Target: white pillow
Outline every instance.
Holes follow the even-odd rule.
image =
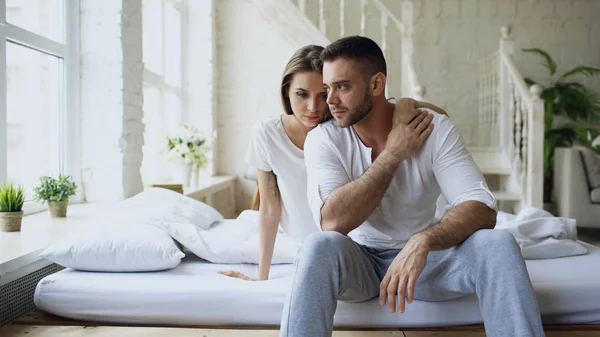
[[[162,222],[155,225],[163,229],[186,248],[199,257],[213,263],[248,263],[259,264],[260,253],[258,221],[253,221],[254,215],[250,212],[235,219],[226,219],[213,224],[210,229],[206,230],[192,224],[182,224]],[[272,259],[272,264],[278,264],[293,263],[300,247],[301,243],[293,240],[287,234],[279,232],[276,239]]]
[[[180,264],[181,260],[185,255],[179,250],[171,237],[161,229],[153,226],[142,224],[131,224],[127,226],[106,226],[92,225],[83,227],[69,234],[63,239],[47,248],[39,256],[64,267],[87,271],[112,272],[136,272],[155,271],[171,269]]]
[[[225,218],[217,210],[206,204],[176,192],[162,188],[149,188],[133,197],[117,203],[111,214],[106,217],[115,223],[127,224],[131,222],[148,224],[158,222],[164,222],[193,224],[207,230],[212,223]]]

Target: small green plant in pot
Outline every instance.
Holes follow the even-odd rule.
[[[48,205],[51,217],[66,217],[69,197],[76,194],[77,185],[72,180],[70,176],[60,175],[56,178],[49,176],[44,176],[40,177],[40,185],[34,188],[34,196],[35,200],[48,203]]]
[[[4,183],[0,188],[0,230],[4,232],[11,232],[20,231],[23,215],[22,209],[25,199],[24,194],[24,190],[21,186],[17,186],[13,184]]]

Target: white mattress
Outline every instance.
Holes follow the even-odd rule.
[[[292,265],[277,265],[272,267],[271,280],[262,282],[248,282],[216,274],[218,270],[235,269],[254,276],[257,265],[220,265],[207,263],[192,257],[186,257],[180,266],[170,271],[150,273],[101,273],[81,272],[67,269],[42,279],[37,286],[34,299],[36,305],[42,310],[64,317],[83,320],[118,323],[160,325],[243,325],[258,326],[279,325],[285,295],[290,284]],[[600,323],[600,248],[587,245],[591,254],[582,256],[548,260],[526,261],[535,290],[545,324],[569,324]],[[334,323],[338,327],[426,327],[475,324],[483,323],[476,298],[472,295],[458,300],[437,303],[416,301],[408,305],[405,314],[389,313],[386,307],[380,307],[376,299],[361,303],[339,303]]]

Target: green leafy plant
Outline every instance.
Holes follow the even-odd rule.
[[[600,69],[587,66],[577,66],[559,76],[557,74],[557,64],[547,52],[538,48],[523,49],[524,52],[536,54],[543,58],[545,67],[549,70],[549,80],[546,86],[540,84],[529,78],[525,78],[526,83],[530,86],[537,83],[544,89],[541,96],[544,101],[545,112],[544,121],[545,126],[544,141],[544,202],[550,202],[552,191],[552,165],[555,147],[566,147],[571,146],[575,143],[579,143],[592,149],[600,154],[600,146],[593,146],[592,143],[599,134],[595,129],[586,127],[592,123],[600,121],[600,95],[583,84],[575,81],[569,81],[573,76],[580,75],[592,77],[600,74]],[[554,129],[554,116],[566,116],[570,122]]]
[[[49,176],[44,176],[40,177],[40,185],[34,188],[34,199],[38,201],[63,201],[68,200],[68,198],[76,193],[77,185],[72,180],[70,176],[60,175],[56,178]]]
[[[0,212],[20,212],[24,203],[25,199],[24,191],[23,187],[14,185],[14,184],[3,183],[0,187]]]

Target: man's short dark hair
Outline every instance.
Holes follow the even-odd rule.
[[[366,37],[360,36],[352,36],[339,39],[328,45],[321,53],[320,57],[323,62],[332,62],[339,58],[343,58],[349,60],[353,60],[360,65],[364,78],[368,79],[375,74],[380,72],[387,76],[387,68],[385,59],[382,51],[376,42]]]

